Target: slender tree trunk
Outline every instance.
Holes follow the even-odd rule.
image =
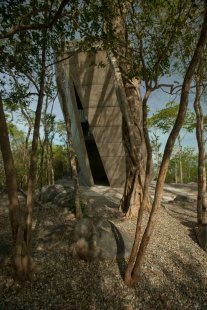
[[[199,75],[200,73],[198,69],[198,73],[196,79],[196,94],[194,102],[194,108],[196,115],[196,133],[198,148],[198,184],[197,205],[197,221],[198,225],[200,225],[205,224],[206,212],[207,207],[206,192],[206,179],[205,158],[205,149],[204,128],[204,120],[203,113],[200,101],[201,97],[201,84],[200,86],[201,80]]]
[[[51,185],[50,168],[50,160],[49,155],[50,157],[49,152],[49,142],[47,137],[46,146],[46,167],[47,183],[49,185]]]
[[[27,134],[25,140],[25,149],[23,157],[24,173],[23,179],[22,182],[22,186],[23,188],[23,184],[27,184],[28,180],[27,178],[28,174],[27,173],[28,167],[29,149],[29,139],[31,134],[32,128],[32,122],[31,118],[28,114],[27,111],[25,111],[22,105],[20,105],[21,111],[23,115],[26,119],[28,123],[28,129]]]
[[[43,141],[40,140],[42,139],[39,139],[39,143],[41,151],[40,154],[40,159],[39,170],[38,168],[39,172],[39,176],[38,180],[39,188],[39,195],[38,193],[39,197],[38,198],[41,202],[42,198],[42,191],[43,183],[44,167],[44,162],[45,146],[45,137]]]
[[[146,173],[143,191],[143,195],[140,206],[137,219],[137,223],[136,228],[135,237],[132,249],[127,267],[125,274],[125,283],[127,284],[131,283],[132,274],[134,267],[134,263],[136,259],[138,253],[141,240],[141,232],[142,220],[146,205],[148,204],[148,192],[151,180],[152,162],[152,149],[149,136],[147,125],[147,101],[151,93],[151,90],[147,90],[143,100],[143,131],[145,136],[145,140],[147,149]]]
[[[71,162],[69,156],[67,156],[68,160],[67,161],[68,168],[70,175],[71,179],[72,177],[72,171]],[[69,154],[70,152],[69,146],[67,141],[65,144],[66,153]]]
[[[45,106],[43,114],[43,121],[44,135],[44,139],[42,143],[41,144],[41,152],[40,167],[39,172],[40,170],[39,181],[39,199],[41,202],[42,196],[43,179],[44,175],[44,162],[46,156],[46,179],[47,185],[49,184],[48,181],[48,177],[47,173],[48,169],[48,163],[47,159],[48,153],[48,145],[47,147],[48,141],[48,134],[49,136],[48,129],[47,111],[48,107],[48,96],[47,96],[45,104]],[[45,151],[46,148],[46,153]]]
[[[129,59],[131,58],[130,51],[127,47],[126,41],[125,16],[130,8],[130,2],[126,1],[120,2],[117,7],[111,0],[109,2],[114,13],[113,25],[113,29],[116,33],[117,41],[116,43],[119,47],[118,54],[117,51],[108,53],[108,58],[115,77],[115,87],[116,93],[123,118],[123,140],[125,149],[126,161],[126,179],[124,191],[122,199],[120,203],[120,210],[125,213],[126,217],[137,216],[141,203],[143,197],[143,193],[145,178],[146,154],[146,148],[143,127],[143,110],[141,94],[140,90],[141,82],[139,79],[131,81],[127,78],[125,78],[132,69]],[[110,26],[106,20],[105,27],[107,33],[107,26],[110,30],[111,24]]]
[[[135,286],[138,280],[140,271],[141,264],[143,260],[146,249],[151,237],[156,221],[156,216],[159,209],[160,204],[162,197],[163,188],[166,175],[175,141],[177,138],[180,130],[184,121],[185,116],[187,111],[188,103],[188,97],[193,75],[194,75],[198,65],[201,60],[203,56],[204,48],[206,44],[207,40],[207,9],[206,7],[204,21],[198,42],[192,59],[186,72],[183,84],[181,93],[180,104],[178,114],[175,123],[167,141],[156,185],[154,199],[148,223],[143,235],[136,258],[134,262],[129,262],[130,266],[127,267],[125,279],[125,283],[129,286]],[[132,269],[131,264],[134,264]]]
[[[33,123],[32,125],[32,120],[26,108],[22,108],[24,107],[20,104],[20,108],[23,115],[27,121],[28,125],[28,129],[25,141],[25,145],[26,149],[28,149],[28,145],[30,136],[32,129]]]
[[[72,172],[72,176],[74,187],[75,208],[76,212],[76,217],[78,218],[82,218],[83,216],[81,208],[80,195],[80,189],[77,170],[77,165],[76,158],[75,154],[73,150],[72,144],[71,123],[69,113],[68,111],[66,99],[64,91],[62,88],[62,82],[61,78],[62,68],[62,64],[60,63],[57,69],[56,76],[57,85],[61,98],[62,108],[66,126],[67,136],[68,141],[66,142],[68,143],[70,152],[68,154]]]
[[[13,246],[13,263],[16,277],[22,280],[31,276],[32,271],[34,271],[34,266],[32,258],[29,250],[27,246],[24,233],[25,231],[25,220],[24,213],[25,212],[21,211],[17,193],[17,186],[16,175],[13,158],[11,150],[8,132],[5,116],[3,108],[3,103],[1,97],[0,98],[0,146],[3,158],[5,172],[9,203],[9,213],[11,226],[12,230]]]
[[[156,171],[156,178],[158,176],[159,168],[159,147],[157,143],[156,147],[156,151],[155,149],[156,155],[156,160],[157,164]]]
[[[146,154],[146,149],[144,141],[144,136],[142,127],[142,101],[140,93],[139,88],[135,89],[135,87],[126,82],[124,86],[126,97],[128,109],[129,116],[131,120],[130,129],[127,125],[125,120],[125,116],[123,116],[123,123],[124,129],[123,136],[125,149],[126,161],[126,181],[123,196],[121,201],[120,208],[126,215],[126,217],[130,218],[137,215],[140,207],[143,196],[143,192],[145,176],[145,168],[146,160],[140,160],[140,158],[145,158],[144,154]],[[129,130],[133,132],[133,139],[129,137]]]
[[[53,160],[53,138],[52,138],[49,143],[49,159],[50,175],[50,184],[52,184],[53,186],[54,182],[54,175]]]
[[[177,167],[177,162],[175,158],[175,181],[176,185],[178,182],[178,178]]]
[[[180,136],[179,134],[178,136],[179,152],[179,161],[180,177],[180,183],[183,184],[183,173],[182,158],[182,148]]]
[[[30,161],[30,165],[28,181],[27,202],[26,226],[26,239],[27,245],[30,249],[31,245],[32,220],[33,198],[35,188],[37,168],[37,154],[39,134],[40,125],[41,119],[41,115],[43,103],[44,96],[45,80],[45,75],[46,67],[45,69],[46,53],[46,35],[42,35],[44,36],[44,40],[42,50],[42,55],[41,64],[42,68],[41,73],[39,91],[38,100],[35,115],[35,119],[33,135],[31,155]]]

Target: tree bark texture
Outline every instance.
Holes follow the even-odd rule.
[[[56,76],[57,86],[61,97],[62,109],[64,117],[66,127],[67,137],[68,141],[67,142],[69,146],[69,151],[68,155],[70,163],[74,188],[74,195],[75,203],[76,217],[80,219],[80,218],[84,217],[83,216],[81,208],[80,193],[79,178],[78,180],[77,163],[75,153],[73,149],[72,135],[71,132],[71,123],[69,113],[68,111],[66,99],[64,91],[62,87],[61,72],[62,74],[62,63],[59,63],[57,69]]]
[[[144,136],[142,122],[143,111],[142,110],[142,101],[139,89],[134,89],[136,88],[128,83],[125,83],[124,88],[125,90],[127,103],[129,111],[128,111],[131,122],[130,127],[127,126],[124,115],[123,116],[123,140],[125,149],[126,163],[126,181],[123,195],[120,206],[122,211],[130,218],[137,215],[140,207],[143,196],[144,183],[145,177],[146,153],[145,141]],[[133,132],[133,140],[129,136],[129,130]]]
[[[138,252],[141,241],[141,232],[143,215],[146,207],[149,202],[148,192],[151,180],[152,162],[152,149],[149,136],[147,124],[147,101],[151,93],[151,90],[147,90],[143,100],[143,129],[146,147],[147,148],[146,159],[147,157],[146,164],[146,171],[143,190],[143,195],[138,213],[136,228],[135,237],[132,249],[127,267],[125,274],[125,283],[128,283],[130,281],[134,266],[134,263],[137,257]]]
[[[188,67],[185,75],[181,92],[180,104],[178,114],[174,125],[166,144],[156,186],[154,199],[148,223],[143,235],[135,261],[130,261],[125,277],[125,283],[129,286],[135,286],[139,278],[140,269],[144,256],[147,246],[152,235],[156,220],[156,215],[159,209],[161,201],[164,183],[172,152],[174,145],[184,121],[185,116],[187,111],[188,103],[189,92],[193,76],[203,56],[204,48],[206,44],[207,40],[207,9],[206,7],[204,20],[199,39],[192,58]]]
[[[205,224],[206,212],[207,207],[206,192],[206,179],[205,158],[205,149],[204,128],[204,120],[203,113],[200,101],[201,97],[201,87],[200,82],[201,84],[199,73],[199,69],[198,72],[196,79],[196,93],[194,103],[194,108],[196,116],[196,135],[198,147],[198,184],[197,205],[197,221],[198,225],[200,225]]]
[[[34,266],[30,251],[28,248],[25,237],[25,213],[21,210],[18,198],[17,189],[16,173],[11,149],[10,144],[7,126],[4,112],[2,99],[0,97],[0,146],[2,154],[4,165],[8,195],[9,203],[9,214],[12,232],[13,244],[13,255],[12,255],[15,274],[17,278],[22,280],[30,277],[33,270]]]
[[[54,179],[54,175],[53,160],[53,138],[49,143],[49,172],[50,184],[53,185],[55,181]]]
[[[27,198],[26,221],[26,239],[27,245],[30,249],[31,245],[32,221],[33,198],[34,194],[36,180],[37,168],[37,154],[39,135],[40,126],[42,109],[44,97],[45,80],[46,70],[45,66],[46,60],[46,32],[44,32],[43,35],[43,40],[44,40],[42,48],[41,71],[38,99],[35,115],[34,129],[33,134],[32,147],[31,151],[30,164],[28,180]]]
[[[123,118],[123,140],[125,149],[126,161],[126,179],[124,191],[122,199],[120,203],[120,209],[125,213],[127,217],[137,216],[143,196],[144,184],[145,180],[146,152],[145,136],[143,129],[143,108],[140,90],[140,79],[134,79],[131,81],[128,77],[128,73],[132,70],[132,66],[130,62],[130,54],[127,50],[126,33],[124,18],[130,7],[130,2],[124,1],[117,9],[111,1],[111,7],[118,11],[113,21],[114,29],[117,36],[117,44],[119,47],[119,52],[115,51],[108,53],[108,56],[115,79],[115,88],[119,104]]]
[[[182,152],[183,154],[182,150],[181,139],[179,134],[178,137],[179,151],[178,150],[179,154],[179,161],[180,177],[180,183],[183,184],[183,172],[182,157]]]

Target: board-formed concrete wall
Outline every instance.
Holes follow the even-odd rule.
[[[92,155],[87,152],[87,140],[90,140],[84,134],[81,123],[81,119],[85,118],[88,123],[90,128],[89,133],[94,139],[109,183],[111,187],[123,187],[125,180],[125,155],[122,140],[122,117],[118,103],[114,85],[114,79],[104,51],[99,51],[95,53],[75,52],[69,58],[65,52],[62,56],[63,61],[57,63],[57,67],[58,73],[61,77],[62,85],[62,90],[65,94],[72,125],[72,133],[74,145],[80,167],[82,177],[85,183],[90,186],[94,184],[93,171],[90,162],[97,159],[91,159]],[[61,103],[61,95],[59,92],[59,98]]]

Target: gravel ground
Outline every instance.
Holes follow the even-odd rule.
[[[33,234],[34,244],[33,248],[35,260],[40,264],[42,268],[33,281],[21,284],[13,281],[9,255],[10,246],[9,241],[11,237],[7,210],[1,199],[0,207],[0,309],[126,309],[130,310],[135,309],[207,309],[207,255],[197,244],[189,227],[181,224],[178,218],[174,218],[162,206],[159,213],[156,228],[146,254],[139,283],[135,288],[127,288],[123,282],[122,275],[127,262],[123,260],[117,261],[108,260],[93,262],[85,262],[72,259],[69,252],[70,240],[70,233],[76,221],[66,210],[56,207],[50,203],[46,204],[42,210],[35,208],[34,213],[34,230]],[[95,212],[100,213],[112,221],[118,227],[126,231],[133,239],[136,220],[127,221],[122,219],[116,208],[115,203],[102,196],[97,196],[93,201],[92,207]]]

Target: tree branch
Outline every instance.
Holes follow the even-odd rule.
[[[54,24],[61,16],[61,14],[65,6],[68,4],[69,0],[62,0],[62,1],[56,13],[53,18],[49,23],[45,24],[30,24],[24,25],[26,24],[20,24],[16,26],[12,29],[0,35],[0,40],[8,38],[19,32],[25,31],[28,30],[36,30],[40,29],[51,28]],[[32,13],[31,11],[30,13],[26,15],[26,17],[31,15]],[[38,11],[39,13],[39,10]],[[24,17],[23,18],[24,20]]]

